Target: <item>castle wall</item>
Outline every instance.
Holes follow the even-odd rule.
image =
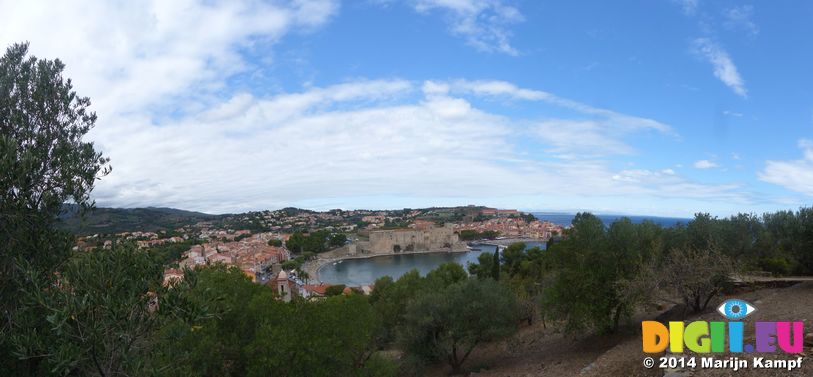
[[[453,230],[451,224],[441,227],[433,227],[423,230],[403,229],[374,231],[370,232],[369,241],[364,247],[362,252],[374,254],[388,254],[404,252],[423,251],[457,251],[465,248]]]

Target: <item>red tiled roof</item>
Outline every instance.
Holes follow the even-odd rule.
[[[318,295],[324,296],[326,293],[326,289],[332,285],[326,284],[320,284],[318,285],[305,285],[304,288],[305,290]]]

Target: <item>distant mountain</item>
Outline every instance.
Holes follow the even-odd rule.
[[[158,208],[154,207],[140,208],[97,208],[87,213],[83,217],[79,216],[79,208],[74,205],[66,205],[63,212],[60,227],[78,235],[87,235],[99,233],[115,233],[127,231],[152,231],[169,230],[203,221],[220,219],[222,216],[169,208]]]

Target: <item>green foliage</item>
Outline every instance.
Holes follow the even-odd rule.
[[[295,260],[287,260],[281,263],[281,265],[282,269],[287,271],[301,268],[301,263]]]
[[[765,257],[760,259],[758,262],[758,267],[762,270],[768,272],[775,276],[781,276],[790,274],[794,268],[792,263],[785,257],[780,255]]]
[[[149,336],[159,325],[159,317],[151,313],[157,306],[151,300],[161,293],[161,265],[143,251],[139,251],[131,245],[110,250],[94,251],[79,255],[67,262],[56,275],[46,278],[32,274],[27,281],[23,297],[27,300],[28,309],[44,316],[46,321],[38,329],[16,336],[13,340],[17,347],[16,355],[21,358],[38,360],[37,374],[47,371],[59,375],[99,375],[144,374],[144,361],[150,350]]]
[[[65,211],[61,216],[60,228],[77,235],[108,234],[137,231],[148,231],[152,232],[169,231],[203,221],[217,221],[220,216],[168,208],[134,208],[130,209],[122,208],[96,208],[83,214],[77,206],[67,205],[63,207]]]
[[[0,152],[0,171],[4,172],[0,194],[3,211],[16,210],[40,211],[50,216],[57,214],[68,198],[81,205],[89,204],[89,194],[99,173],[107,173],[107,159],[94,149],[92,143],[82,141],[83,136],[95,125],[96,115],[88,110],[91,101],[86,97],[79,97],[73,90],[71,82],[61,77],[65,65],[59,60],[38,59],[28,55],[28,44],[15,44],[8,48],[5,55],[0,58]]]
[[[278,304],[271,289],[253,284],[239,269],[217,265],[194,271],[187,271],[183,282],[189,282],[188,289],[179,300],[192,310],[199,308],[205,308],[214,315],[210,317],[198,318],[180,315],[175,319],[167,323],[155,336],[157,345],[151,361],[154,366],[163,368],[163,375],[171,376],[194,375],[244,375],[250,360],[240,351],[253,341],[256,328],[256,321],[260,320],[263,310],[274,310]]]
[[[400,342],[406,351],[427,361],[442,361],[450,364],[453,373],[459,373],[462,365],[476,346],[484,342],[502,339],[516,332],[516,304],[510,291],[491,280],[467,279],[438,290],[427,292],[419,296],[407,306],[405,321],[400,332]]]
[[[785,274],[808,275],[813,274],[813,254],[808,251],[813,249],[813,208],[801,208],[797,211],[780,211],[773,213],[767,213],[760,217],[750,214],[741,214],[721,219],[702,213],[696,214],[695,218],[684,227],[679,227],[664,230],[665,251],[685,247],[698,250],[706,250],[713,247],[725,255],[740,262],[745,270],[762,270],[777,274]]]
[[[347,241],[347,237],[346,235],[341,233],[337,233],[330,236],[329,241],[329,245],[334,248],[337,247],[344,246]]]
[[[394,219],[386,218],[384,224],[381,229],[395,229],[406,228],[409,226],[409,222],[407,220],[399,219]]]
[[[299,253],[303,252],[303,249],[305,245],[307,237],[301,232],[294,232],[289,238],[286,242],[286,246],[291,252],[295,253]]]
[[[595,216],[587,213],[580,213],[575,218],[566,240],[553,246],[549,251],[554,272],[552,282],[546,289],[543,303],[545,310],[555,318],[565,320],[565,329],[572,331],[594,329],[600,332],[611,332],[617,328],[621,319],[630,315],[635,303],[626,301],[617,289],[618,283],[637,274],[641,259],[650,257],[640,253],[640,249],[636,247],[636,226],[626,218],[612,224],[609,230],[605,228],[601,220]]]
[[[448,286],[468,279],[468,275],[463,267],[459,264],[452,262],[448,262],[442,264],[427,274],[426,279],[431,286]]]
[[[325,289],[325,294],[327,297],[338,296],[342,295],[344,290],[347,287],[343,284],[338,284],[340,285],[333,285]]]
[[[295,303],[284,306],[286,310],[277,312],[273,315],[262,319],[257,334],[256,341],[247,348],[247,354],[253,362],[246,375],[251,376],[266,376],[271,371],[279,371],[292,376],[340,376],[369,375],[370,371],[366,370],[365,364],[374,353],[373,336],[380,321],[365,297],[359,295],[333,297],[312,303]],[[370,367],[381,368],[374,364]]]
[[[377,279],[375,283],[375,288],[370,297],[370,301],[382,319],[383,326],[379,335],[380,342],[385,343],[389,343],[394,340],[397,327],[403,323],[403,318],[406,306],[412,299],[423,292],[427,285],[425,279],[421,278],[417,270],[413,269],[400,277],[396,282],[391,277],[387,276]]]
[[[755,257],[761,225],[754,216],[742,215],[722,220],[701,213],[685,226],[664,229],[650,222],[634,224],[627,218],[616,221],[606,228],[598,218],[589,214],[579,214],[562,242],[552,246],[541,266],[549,272],[542,299],[543,312],[552,318],[563,320],[567,330],[573,331],[590,329],[600,332],[611,332],[617,328],[621,319],[629,318],[637,305],[651,302],[655,298],[678,297],[682,303],[695,311],[702,311],[720,291],[735,270],[732,260],[734,256],[745,259]],[[763,263],[785,271],[788,265],[778,260],[763,259]],[[716,247],[721,241],[728,241],[725,247]]]
[[[526,245],[520,242],[518,243],[513,243],[504,249],[502,255],[503,265],[502,267],[511,277],[520,269],[522,261],[526,259],[527,255],[525,251]]]
[[[457,369],[464,362],[470,349],[482,342],[498,337],[495,333],[481,332],[489,322],[492,329],[501,334],[509,334],[516,324],[518,309],[511,291],[504,287],[497,285],[491,278],[484,282],[477,279],[469,279],[463,267],[455,263],[445,263],[422,278],[415,269],[403,275],[396,281],[389,277],[380,278],[375,283],[375,288],[369,300],[382,320],[382,326],[377,338],[380,346],[392,344],[401,333],[399,344],[408,352],[406,363],[412,368],[424,363],[439,360],[437,353],[433,356],[416,343],[426,334],[420,332],[425,330],[407,317],[412,313],[412,320],[416,320],[419,313],[437,315],[434,319],[433,326],[444,326],[452,332],[443,333],[441,338],[435,339],[440,342],[431,346],[439,352],[442,347],[456,347],[456,356],[441,359]],[[470,327],[451,321],[469,321]],[[436,301],[442,301],[445,306],[435,308]],[[475,312],[478,317],[476,322],[466,316],[475,316]],[[484,252],[490,262],[493,254]],[[433,299],[428,302],[427,296]],[[499,306],[498,310],[491,306]]]
[[[499,248],[496,249],[493,255],[492,264],[492,269],[491,276],[493,279],[498,281],[500,278],[500,270],[501,266],[500,261],[500,255]]]
[[[214,316],[191,319],[178,315],[156,335],[158,346],[152,359],[153,366],[161,368],[161,375],[172,376],[206,375],[227,376],[259,376],[274,375],[297,376],[355,376],[392,375],[394,368],[390,362],[375,356],[375,338],[381,322],[378,314],[363,295],[339,296],[313,302],[296,300],[288,304],[275,300],[273,290],[265,286],[253,284],[237,269],[216,266],[187,272],[185,279],[194,281],[184,296],[195,307],[206,307]]]
[[[26,288],[25,281],[51,275],[68,256],[73,242],[72,237],[53,228],[64,203],[71,201],[84,210],[93,207],[89,197],[97,178],[109,172],[108,160],[95,150],[92,143],[82,140],[95,123],[96,115],[88,109],[90,100],[75,93],[70,80],[62,77],[64,66],[59,60],[39,59],[28,54],[28,44],[13,44],[0,59],[0,284],[0,311],[3,315],[3,324],[0,328],[0,370],[12,371],[17,370],[36,369],[40,358],[17,361],[12,355],[12,346],[8,340],[33,331],[29,326],[41,326],[43,319],[42,313],[27,307],[22,290]]]
[[[251,235],[250,233],[243,233],[245,234],[241,234],[235,237],[234,237],[233,241],[235,242],[239,242],[240,241],[248,238],[252,236]]]
[[[199,244],[201,242],[197,240],[187,240],[187,241],[176,243],[167,243],[155,246],[149,248],[149,252],[157,262],[163,265],[171,264],[180,260],[182,255],[185,251],[189,250],[191,246]]]
[[[280,247],[283,245],[283,241],[278,239],[270,239],[267,244],[270,246],[276,247]]]
[[[705,310],[711,301],[725,286],[729,282],[731,274],[737,270],[732,259],[721,252],[712,244],[703,249],[697,249],[689,247],[675,249],[671,251],[669,257],[664,261],[664,265],[656,277],[662,287],[675,296],[680,298],[683,304],[695,312],[701,312]]]
[[[466,230],[461,230],[458,234],[460,240],[465,241],[477,240],[486,239],[492,239],[500,235],[498,231],[487,231],[479,232],[475,230]]]
[[[484,252],[478,255],[478,263],[472,263],[468,265],[468,271],[471,275],[475,276],[479,279],[493,278],[493,267],[494,261],[493,254]]]
[[[301,232],[294,232],[286,242],[286,247],[294,253],[300,253],[307,252],[320,253],[328,250],[331,245],[328,241],[333,241],[333,239],[328,231],[324,230],[321,230],[312,232],[307,235]],[[336,238],[337,242],[342,238],[340,237]],[[346,237],[342,242],[342,246]],[[344,236],[343,234],[339,236]]]

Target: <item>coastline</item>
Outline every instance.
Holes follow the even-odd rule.
[[[357,259],[366,259],[380,257],[402,255],[427,254],[436,253],[466,253],[471,251],[469,248],[463,249],[416,251],[407,251],[396,253],[368,254],[360,254],[352,255],[342,251],[347,250],[343,247],[320,254],[316,259],[304,263],[303,268],[310,278],[316,284],[320,284],[324,283],[319,276],[320,270],[325,266],[332,263],[346,260]],[[477,244],[504,247],[516,242],[543,242],[547,241],[543,239],[519,238],[509,238],[511,239],[493,240],[478,240],[467,242]]]
[[[482,240],[478,240],[468,241],[467,244],[470,243],[485,245],[496,246],[509,246],[514,243],[523,243],[534,242],[545,243],[549,240],[542,238],[523,238],[517,237],[515,238],[509,238],[489,240],[490,239]]]
[[[346,255],[324,258],[318,258],[314,260],[308,261],[302,267],[315,282],[317,284],[321,284],[323,283],[319,277],[319,272],[322,267],[335,262],[354,259],[367,259],[381,257],[404,255],[424,254],[445,253],[455,253],[455,254],[468,252],[471,250],[466,249],[464,250],[447,250],[425,251],[408,251],[396,253],[378,254]]]

